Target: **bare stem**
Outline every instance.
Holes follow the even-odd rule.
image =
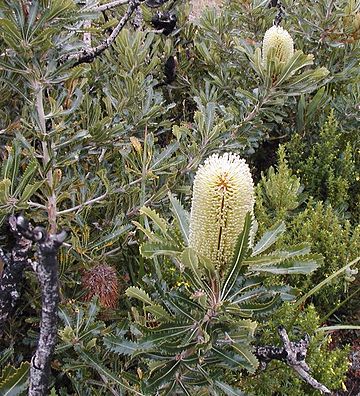
[[[71,208],[60,211],[56,214],[61,215],[73,212],[79,210],[83,209],[84,207],[89,206],[104,199],[105,199],[108,194],[108,191],[105,192],[105,193],[100,196],[87,201],[81,204],[75,206]]]

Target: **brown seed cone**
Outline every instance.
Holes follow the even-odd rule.
[[[99,301],[101,306],[108,308],[116,308],[119,296],[119,282],[116,271],[113,267],[106,264],[99,264],[86,271],[82,277],[82,285],[86,293],[84,297],[84,301],[89,301],[95,295],[99,297]]]

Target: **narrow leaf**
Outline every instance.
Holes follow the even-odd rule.
[[[240,272],[240,270],[243,264],[243,260],[247,253],[249,249],[250,239],[250,233],[252,222],[252,217],[251,213],[247,213],[245,218],[243,230],[238,239],[235,250],[234,259],[229,271],[225,279],[222,289],[221,297],[224,301],[228,295],[233,287]]]
[[[255,246],[253,249],[252,256],[255,256],[265,251],[275,243],[279,235],[280,235],[286,230],[285,223],[282,221],[277,223],[271,228],[266,232],[264,234],[259,241]]]
[[[1,378],[0,387],[0,394],[3,396],[15,396],[19,395],[26,390],[27,386],[28,378],[28,374],[30,366],[30,362],[23,362],[18,369],[11,368],[11,371],[8,371],[5,378]],[[5,367],[4,372],[7,371]]]
[[[131,393],[129,394],[135,394],[141,396],[146,396],[141,393],[135,390],[121,380],[117,374],[113,373],[108,369],[99,361],[95,357],[93,353],[89,353],[82,349],[82,348],[78,346],[75,348],[82,360],[96,371],[102,376],[104,376],[121,387],[125,389]]]
[[[186,211],[184,209],[178,200],[170,193],[169,192],[169,197],[171,205],[171,210],[175,217],[178,223],[183,237],[186,245],[190,244],[189,243],[189,213]]]
[[[146,292],[142,289],[137,287],[132,286],[128,288],[125,293],[127,296],[131,298],[135,298],[145,303],[146,304],[150,304],[150,305],[154,304],[154,303]]]
[[[229,385],[229,384],[215,380],[215,384],[220,390],[224,392],[226,396],[245,396],[247,395],[240,390]]]
[[[153,210],[147,207],[143,206],[140,210],[140,214],[143,214],[150,218],[157,227],[164,233],[166,233],[168,226],[167,222],[162,218]]]

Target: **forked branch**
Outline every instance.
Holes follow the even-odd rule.
[[[278,360],[283,362],[296,371],[301,378],[315,389],[319,390],[323,394],[331,394],[331,391],[326,387],[320,383],[309,374],[310,369],[305,360],[309,344],[309,336],[305,335],[299,342],[291,342],[284,327],[279,327],[278,331],[284,347],[264,346],[260,346],[256,347],[255,354],[260,361],[265,364],[273,360]]]

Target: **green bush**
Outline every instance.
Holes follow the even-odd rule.
[[[208,10],[199,18],[191,21],[188,1],[167,1],[157,9],[149,6],[162,1],[149,0],[142,3],[124,26],[118,23],[133,10],[125,3],[104,11],[109,1],[93,2],[75,0],[7,1],[0,2],[0,246],[10,253],[14,241],[7,227],[8,216],[19,213],[53,233],[66,229],[69,235],[58,256],[61,299],[61,325],[50,378],[53,395],[104,395],[144,390],[150,379],[152,394],[161,394],[161,385],[167,387],[189,362],[173,365],[181,351],[169,331],[170,346],[157,337],[150,358],[140,346],[136,353],[120,353],[110,341],[119,340],[125,352],[141,341],[146,331],[155,333],[160,319],[190,323],[200,329],[198,320],[206,318],[209,300],[197,288],[207,279],[225,274],[213,271],[206,260],[196,280],[179,256],[191,267],[184,232],[195,173],[210,154],[232,152],[248,160],[255,176],[265,171],[257,189],[258,236],[280,237],[268,252],[277,252],[277,257],[252,256],[249,249],[241,250],[242,273],[232,289],[253,288],[255,304],[242,309],[232,303],[215,306],[224,323],[204,325],[193,352],[194,331],[188,329],[182,344],[191,356],[191,370],[204,355],[210,362],[198,383],[199,373],[187,379],[185,391],[177,382],[178,394],[225,394],[227,379],[238,394],[242,385],[251,391],[253,376],[247,380],[244,366],[253,371],[257,365],[251,350],[253,342],[257,342],[254,323],[269,324],[273,334],[277,325],[285,322],[295,338],[298,334],[289,326],[294,316],[290,306],[281,307],[281,301],[297,298],[296,289],[284,285],[290,282],[305,292],[356,256],[359,250],[359,193],[357,169],[359,158],[355,134],[358,112],[359,11],[354,0],[285,1],[281,24],[294,40],[294,55],[289,59],[278,58],[275,46],[263,58],[263,35],[272,26],[279,9],[262,0],[224,1],[220,11]],[[38,281],[32,271],[26,271],[19,305],[6,325],[0,342],[0,364],[9,378],[25,377],[38,337],[41,297]],[[314,373],[331,388],[340,387],[345,365],[338,362],[348,351],[328,352],[319,333],[313,340],[309,364],[314,367],[322,358],[335,357]],[[239,322],[246,327],[244,339],[245,361],[233,368],[236,375],[229,375],[227,354],[213,364],[209,352],[219,342],[230,355],[226,325],[232,335]],[[106,298],[84,302],[99,290],[106,289],[108,279],[102,278],[91,291],[83,277],[100,265],[113,269],[120,281],[109,307],[103,304]],[[312,297],[317,311],[322,315],[344,297],[344,277]],[[173,32],[155,31],[152,20],[158,10],[177,14],[177,23]],[[306,388],[285,368],[281,388],[286,392],[291,383],[295,391]],[[308,277],[287,277],[298,270],[291,255],[301,256],[300,272],[313,271],[324,256],[325,260],[318,271]],[[298,317],[304,319],[312,335],[319,324],[311,307]],[[90,34],[92,48],[98,48],[93,59],[84,44],[84,33]],[[281,309],[273,318],[254,314],[256,310]],[[277,171],[273,160],[278,143],[287,143],[287,152],[280,147]],[[172,244],[169,256],[163,260],[159,243]],[[276,383],[264,373],[270,392],[280,392]],[[264,332],[258,342],[276,342]],[[174,369],[163,384],[162,377],[169,365]],[[139,301],[135,302],[123,293],[131,289]],[[310,256],[308,244],[297,246],[304,241],[313,245],[315,254]],[[248,219],[244,234],[254,235]],[[162,352],[172,363],[164,368]],[[280,274],[270,278],[265,271]],[[253,264],[249,275],[244,271]],[[120,29],[113,43],[111,37]],[[20,386],[26,389],[26,378]]]

